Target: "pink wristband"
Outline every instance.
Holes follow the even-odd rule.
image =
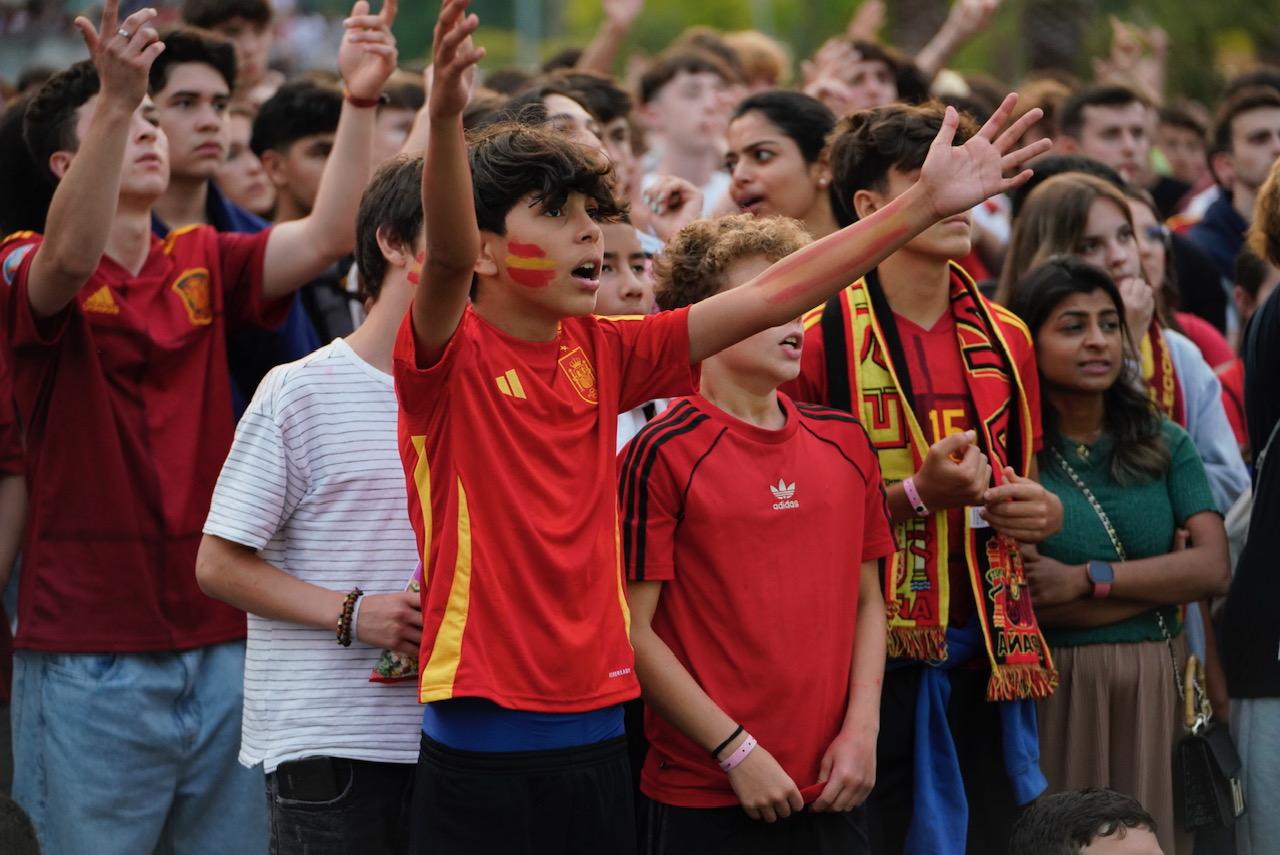
[[[743,761],[755,748],[758,744],[754,737],[748,734],[746,739],[742,743],[729,757],[719,763],[721,768],[726,773],[731,771]]]
[[[929,512],[915,486],[913,477],[908,477],[901,482],[904,488],[905,494],[914,512],[918,516],[927,516]]]

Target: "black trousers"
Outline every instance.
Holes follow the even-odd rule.
[[[410,852],[427,855],[635,855],[636,839],[631,777],[625,737],[585,746],[559,750],[497,753],[461,751],[444,746],[423,735],[413,797]]]
[[[869,855],[870,851],[865,824],[865,810],[861,805],[848,813],[817,813],[807,810],[772,823],[751,819],[740,806],[704,809],[676,807],[647,800],[645,855]]]
[[[404,855],[408,850],[409,808],[415,770],[413,764],[368,762],[320,756],[282,764],[266,780],[271,855],[346,855],[357,852],[367,855]]]
[[[947,718],[957,752],[969,810],[966,844],[967,855],[1003,855],[1007,850],[1012,829],[1022,810],[1016,803],[1012,786],[1005,771],[998,706],[984,699],[989,674],[981,670],[955,669],[947,672],[952,683]],[[887,670],[882,691],[880,729],[877,747],[877,780],[868,802],[872,851],[878,855],[902,855],[913,810],[913,769],[915,713],[921,666]]]

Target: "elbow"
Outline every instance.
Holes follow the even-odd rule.
[[[197,583],[204,594],[215,599],[220,599],[221,561],[218,555],[218,547],[215,538],[205,534],[202,539],[197,555],[195,571]]]

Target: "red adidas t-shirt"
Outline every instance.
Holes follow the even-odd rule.
[[[619,703],[638,695],[618,546],[615,454],[617,415],[652,399],[691,393],[694,373],[689,364],[687,309],[635,319],[565,318],[554,342],[528,342],[505,335],[468,308],[439,361],[427,369],[418,368],[411,312],[406,315],[394,348],[394,373],[399,404],[399,438],[409,494],[409,511],[426,569],[422,595],[424,624],[420,654],[420,697],[423,702],[469,696],[486,698],[512,710],[579,713]]]
[[[195,559],[212,491],[233,436],[226,344],[228,326],[278,324],[289,308],[289,300],[260,304],[263,258],[269,231],[254,235],[220,234],[208,227],[192,227],[154,239],[145,264],[136,276],[106,256],[66,310],[39,321],[30,308],[27,277],[42,238],[29,232],[11,236],[0,245],[0,266],[6,286],[6,321],[12,349],[16,400],[27,438],[26,459],[30,502],[19,597],[17,648],[69,652],[138,652],[186,649],[244,637],[244,613],[202,594],[194,576]]]
[[[739,421],[698,397],[677,402],[640,432],[622,452],[619,492],[623,518],[623,553],[630,579],[664,582],[652,626],[705,692],[776,758],[810,802],[822,792],[818,777],[822,755],[840,730],[848,703],[861,562],[888,557],[894,550],[876,454],[860,424],[846,413],[792,402],[778,396],[787,418],[784,428],[773,432]],[[706,809],[738,804],[727,778],[705,750],[652,710],[645,709],[645,731],[650,744],[641,779],[642,792],[662,803]]]

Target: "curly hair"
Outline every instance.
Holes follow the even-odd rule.
[[[1255,204],[1253,220],[1247,235],[1247,244],[1254,254],[1275,266],[1280,267],[1280,160],[1277,160],[1258,192]]]
[[[618,197],[611,164],[591,151],[549,128],[515,122],[501,122],[481,129],[468,137],[470,167],[472,175],[474,204],[479,229],[501,235],[506,234],[506,216],[522,198],[532,193],[535,200],[553,207],[561,206],[571,193],[581,193],[596,203],[600,220],[607,222],[619,219],[626,211],[625,202]]]
[[[713,220],[703,219],[689,224],[672,239],[654,262],[655,294],[657,305],[665,311],[697,303],[721,291],[728,285],[726,274],[734,263],[744,258],[761,257],[776,263],[812,241],[801,222],[785,217],[756,217],[746,213]]]

